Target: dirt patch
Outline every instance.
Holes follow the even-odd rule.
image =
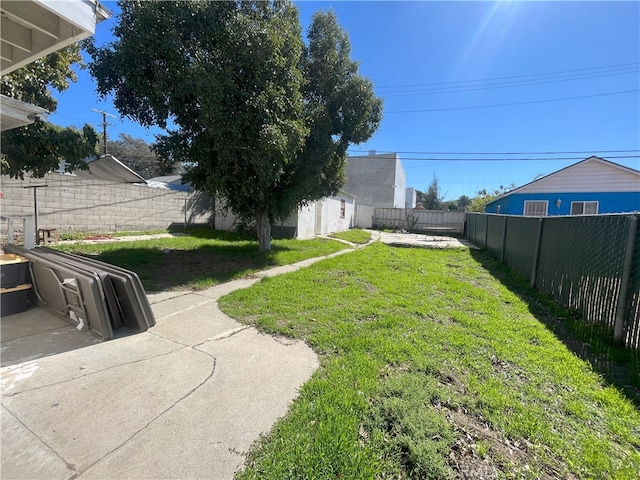
[[[193,282],[199,280],[209,280],[214,283],[218,283],[232,279],[240,272],[251,269],[261,268],[253,258],[247,257],[241,257],[231,258],[227,255],[217,254],[204,251],[191,250],[185,251],[167,249],[150,270],[150,282],[162,290],[184,290],[194,288]]]
[[[557,469],[539,460],[535,446],[526,440],[522,439],[516,440],[510,439],[493,429],[490,424],[469,414],[463,409],[454,410],[442,405],[436,405],[435,408],[441,412],[452,425],[454,430],[458,435],[449,455],[449,463],[460,479],[489,479],[504,478],[506,474],[510,478],[530,478],[549,480],[558,478],[575,479],[576,477],[565,471]],[[554,464],[561,465],[560,461]]]

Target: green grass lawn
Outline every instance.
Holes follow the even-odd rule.
[[[351,229],[346,231],[338,232],[331,234],[330,237],[345,240],[352,243],[359,244],[365,244],[369,242],[371,238],[371,234],[365,230],[359,229]]]
[[[247,469],[237,475],[241,479],[343,479],[544,478],[599,478],[638,479],[640,472],[640,399],[633,394],[638,391],[639,356],[610,345],[607,350],[618,364],[605,367],[617,372],[599,371],[575,352],[582,341],[571,334],[563,312],[483,253],[460,250],[431,250],[395,248],[377,243],[347,255],[336,257],[284,276],[266,278],[252,287],[221,298],[220,306],[228,315],[267,331],[306,340],[320,356],[322,366],[302,388],[288,415],[250,451]]]
[[[300,240],[273,240],[271,253],[259,253],[257,241],[251,237],[239,233],[217,231],[206,229],[193,229],[189,234],[168,238],[96,244],[80,243],[58,245],[54,247],[60,250],[88,256],[135,271],[140,277],[147,291],[174,289],[203,289],[235,278],[239,278],[267,268],[294,263],[306,259],[330,254],[349,247],[343,243],[326,239]]]
[[[87,238],[98,237],[123,237],[141,235],[143,235],[170,233],[169,230],[149,230],[145,231],[130,231],[108,232],[60,232],[60,240],[75,240],[79,241]]]

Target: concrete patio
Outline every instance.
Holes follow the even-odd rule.
[[[311,376],[318,363],[314,352],[303,343],[261,334],[256,329],[236,323],[218,309],[216,300],[221,295],[256,282],[258,278],[232,282],[201,292],[174,292],[148,296],[158,324],[148,331],[103,342],[37,307],[2,319],[2,439],[2,479],[137,478],[193,478],[230,479],[243,462],[245,451],[283,415],[303,383]]]

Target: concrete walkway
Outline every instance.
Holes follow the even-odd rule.
[[[379,240],[383,243],[394,246],[417,247],[424,248],[437,249],[456,248],[477,249],[479,248],[464,239],[450,236],[405,233],[383,232],[379,232]]]
[[[248,287],[264,277],[291,272],[327,257],[321,257],[265,271],[250,278],[229,282],[200,292],[167,292],[148,295],[157,323],[148,331],[103,342],[37,307],[2,319],[1,470],[1,479],[125,479],[196,478],[216,480],[231,479],[243,463],[245,452],[284,415],[304,382],[308,380],[318,366],[316,354],[303,342],[261,334],[255,328],[237,323],[219,310],[216,299],[234,290]],[[372,241],[385,240],[385,235],[372,231]],[[350,253],[353,247],[332,255]]]
[[[268,432],[278,418],[284,415],[302,383],[308,380],[319,364],[315,353],[303,342],[261,334],[254,328],[237,323],[219,310],[216,299],[234,290],[248,287],[264,276],[271,276],[299,269],[322,259],[317,258],[263,272],[252,278],[229,282],[201,292],[171,292],[148,295],[158,324],[146,332],[102,342],[38,308],[3,319],[2,354],[10,364],[1,369],[2,391],[1,479],[59,479],[188,478],[231,479],[243,462],[244,454],[261,434]],[[60,348],[60,353],[29,360],[28,343],[36,344],[40,350]],[[18,358],[21,352],[28,356],[26,360]]]

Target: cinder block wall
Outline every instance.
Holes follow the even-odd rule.
[[[348,180],[342,189],[347,192],[356,196],[361,204],[371,205],[382,208],[405,208],[406,176],[400,160],[397,154],[373,154],[368,156],[354,157],[349,157],[345,172]]]
[[[209,223],[212,213],[212,206],[209,197],[199,192],[189,194],[170,190],[151,188],[141,185],[117,183],[103,180],[78,178],[71,175],[52,173],[41,179],[24,178],[26,180],[18,180],[3,176],[1,185],[2,197],[0,205],[3,216],[34,214],[34,189],[29,187],[40,185],[48,185],[37,189],[38,217],[38,227],[58,228],[61,233],[74,232],[104,232],[164,229],[173,224],[183,224],[185,220],[185,208],[187,224]],[[6,233],[7,222],[2,222],[2,233]]]

